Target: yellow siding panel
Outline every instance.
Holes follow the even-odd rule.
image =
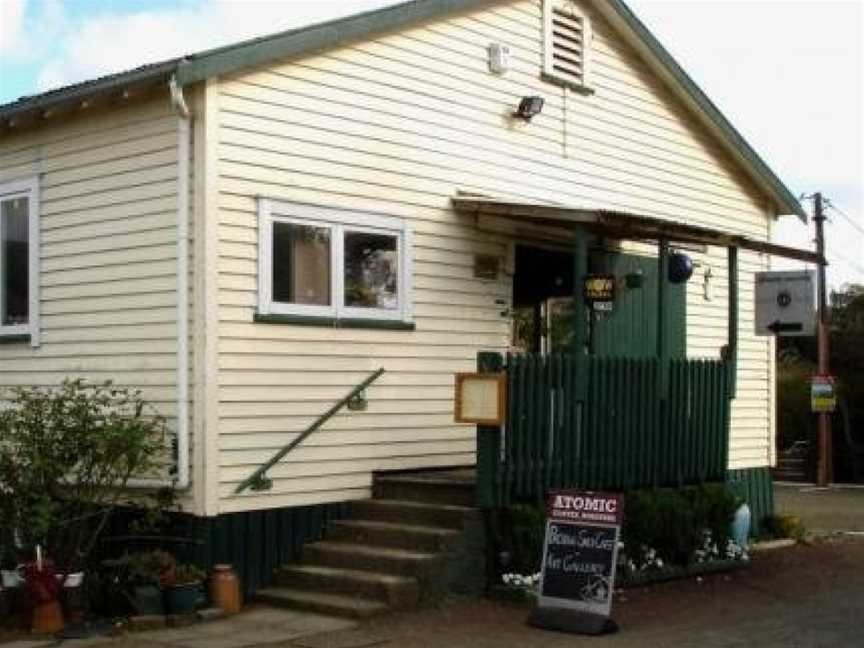
[[[34,349],[28,343],[0,345],[0,385],[57,385],[65,378],[82,378],[92,381],[112,380],[118,385],[139,388],[160,413],[170,418],[175,416],[176,390],[176,181],[177,119],[166,96],[75,118],[57,118],[38,129],[0,136],[0,180],[39,174],[41,196],[41,345]]]
[[[219,82],[219,338],[220,491],[223,510],[336,500],[350,493],[367,496],[373,470],[472,464],[472,428],[452,424],[452,373],[473,369],[478,351],[507,348],[510,323],[503,315],[513,289],[509,274],[491,282],[473,278],[474,254],[494,254],[505,260],[511,236],[478,231],[472,219],[453,214],[448,199],[459,190],[618,209],[715,227],[761,239],[768,238],[767,202],[743,177],[720,148],[589,5],[584,7],[594,21],[594,96],[571,93],[541,81],[540,2],[525,0],[458,16],[310,56],[232,74]],[[410,218],[414,228],[414,332],[335,329],[252,323],[257,301],[257,225],[256,195]],[[740,393],[733,407],[732,465],[764,465],[770,444],[768,342],[752,336],[752,273],[768,267],[765,257],[741,254]],[[725,250],[693,254],[701,266],[688,287],[689,355],[717,357],[726,339],[727,294]],[[298,454],[273,470],[273,492],[235,497],[232,489],[274,450],[300,431],[379,365],[388,371],[368,392],[368,411],[336,415]],[[485,49],[490,41],[513,46],[513,69],[501,78],[487,72]],[[539,94],[547,100],[544,112],[527,125],[508,118],[521,96]],[[704,298],[704,272],[711,267],[710,299]]]

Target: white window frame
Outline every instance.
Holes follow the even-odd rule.
[[[404,219],[365,212],[351,211],[258,197],[258,237],[259,247],[258,280],[258,315],[290,315],[328,318],[411,322],[413,297],[412,279],[413,271],[413,238],[410,223]],[[273,224],[280,222],[323,228],[330,230],[330,281],[331,305],[294,304],[274,301],[272,297]],[[344,304],[344,239],[346,231],[389,235],[396,237],[399,269],[398,306],[394,309],[351,307]]]
[[[592,77],[592,48],[593,34],[590,17],[574,3],[567,0],[543,0],[543,66],[542,75],[543,79],[585,93],[594,93]],[[575,15],[582,19],[583,31],[582,66],[583,71],[581,83],[576,82],[570,77],[562,74],[555,70],[554,66],[553,25],[553,7],[564,4],[568,4]]]
[[[39,226],[40,202],[38,177],[34,176],[26,179],[0,183],[0,202],[24,197],[28,199],[28,301],[28,324],[4,325],[0,322],[0,337],[29,335],[31,346],[36,347],[40,346],[40,315],[39,310],[40,302],[39,289],[40,251]],[[0,247],[0,274],[2,271],[2,247]],[[5,283],[0,275],[0,294]]]

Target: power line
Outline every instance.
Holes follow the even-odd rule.
[[[830,200],[826,200],[827,206],[833,210],[841,216],[855,229],[864,236],[864,227],[855,222],[851,217],[842,210],[835,206]]]
[[[836,252],[836,250],[829,254],[829,261],[838,265],[845,265],[847,268],[852,269],[864,276],[864,266],[863,266],[848,258]],[[836,257],[832,256],[836,254]]]

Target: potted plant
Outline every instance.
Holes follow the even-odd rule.
[[[32,630],[38,634],[54,634],[64,629],[64,620],[59,598],[61,586],[51,561],[43,558],[40,551],[35,561],[25,563],[23,568],[25,581],[32,606]]]
[[[182,614],[192,612],[202,599],[202,586],[206,576],[203,570],[194,565],[188,564],[181,564],[176,567],[175,582],[164,590],[165,606],[169,614]]]
[[[171,554],[160,550],[154,550],[125,555],[121,561],[125,566],[125,574],[124,578],[127,584],[127,592],[132,606],[136,613],[142,615],[163,614],[164,610],[162,592],[163,588],[171,586],[175,579],[176,562]]]
[[[17,551],[11,548],[0,548],[0,589],[14,589],[19,587],[25,582],[21,573],[21,566],[17,558]]]

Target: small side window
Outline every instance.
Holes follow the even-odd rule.
[[[543,56],[543,79],[584,92],[592,92],[590,75],[592,30],[589,17],[585,14],[571,0],[543,0],[544,37]]]
[[[259,199],[259,295],[258,314],[332,318],[338,320],[390,320],[409,322],[411,318],[411,231],[406,222],[400,218]]]
[[[28,338],[33,346],[39,346],[39,270],[38,183],[35,178],[29,180],[0,184],[0,338]]]

